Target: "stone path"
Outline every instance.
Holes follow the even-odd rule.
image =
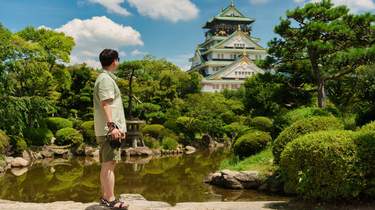
[[[142,195],[136,194],[125,194],[120,196],[122,200],[124,200],[130,204],[129,210],[270,210],[279,205],[285,202],[201,202],[203,203],[195,202],[177,203],[174,207],[165,202],[153,201],[147,201]],[[102,207],[94,203],[82,203],[69,201],[65,202],[57,202],[41,204],[39,203],[28,203],[18,202],[12,201],[0,200],[0,210],[46,210],[50,209],[57,210],[107,210],[107,208]]]

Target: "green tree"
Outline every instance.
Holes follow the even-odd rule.
[[[280,24],[275,27],[275,32],[282,38],[276,38],[270,42],[270,53],[276,66],[284,64],[303,64],[307,65],[307,69],[311,69],[318,96],[318,103],[319,107],[324,107],[326,95],[325,84],[331,80],[338,80],[345,75],[355,71],[359,66],[375,62],[375,48],[375,26],[374,28],[375,15],[370,13],[358,14],[351,14],[346,6],[333,6],[330,0],[323,0],[316,3],[308,3],[304,7],[291,10],[287,12],[286,19],[281,19]]]

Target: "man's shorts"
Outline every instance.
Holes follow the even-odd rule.
[[[106,162],[112,161],[116,161],[117,162],[121,160],[121,152],[120,148],[117,148],[115,149],[111,147],[105,136],[96,136],[96,140],[99,146],[100,146],[99,153],[99,158],[101,163]]]

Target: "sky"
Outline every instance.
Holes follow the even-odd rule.
[[[91,66],[99,67],[98,55],[102,49],[107,48],[117,49],[120,53],[121,60],[129,60],[140,59],[147,55],[151,55],[157,58],[165,58],[186,70],[190,68],[189,58],[193,56],[196,46],[204,41],[204,35],[203,24],[212,17],[218,14],[221,9],[226,7],[230,4],[231,0],[0,0],[0,23],[15,33],[27,26],[42,27],[64,33],[74,38],[76,44],[71,56],[71,63],[86,63]],[[257,20],[253,25],[252,36],[262,39],[260,43],[263,47],[267,47],[267,43],[276,36],[273,32],[274,26],[278,24],[280,17],[284,17],[286,11],[309,2],[315,2],[320,0],[233,0],[236,7],[247,16]],[[346,4],[353,13],[366,12],[375,12],[375,0],[332,0],[336,4]]]

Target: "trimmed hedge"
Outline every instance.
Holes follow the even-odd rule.
[[[269,133],[261,131],[252,131],[240,137],[237,140],[233,146],[234,154],[238,156],[242,159],[243,158],[248,157],[257,153],[266,147],[268,143],[272,141],[272,139]]]
[[[298,121],[309,118],[319,116],[333,116],[331,113],[324,109],[319,108],[315,107],[301,107],[288,112],[284,115],[278,118],[275,123],[274,123],[277,128],[282,131],[285,128]]]
[[[359,161],[357,153],[356,146],[353,141],[354,132],[349,131],[321,131],[302,136],[289,143],[281,154],[280,167],[284,182],[284,191],[288,193],[296,193],[304,198],[313,199],[327,200],[351,198],[357,197],[362,191],[365,183],[361,172],[361,168],[356,165]]]
[[[8,137],[4,131],[0,130],[0,154],[1,154],[5,153],[7,148],[8,148],[9,144],[9,142],[10,138]]]
[[[28,145],[41,146],[50,144],[53,137],[53,135],[52,131],[47,128],[26,128],[25,130],[24,128],[23,134]]]
[[[94,125],[94,121],[88,121],[84,122],[80,125],[84,139],[85,142],[91,144],[96,144],[96,139]]]
[[[146,146],[152,149],[155,149],[160,148],[160,144],[158,140],[154,138],[149,136],[145,136],[143,139]]]
[[[148,135],[149,135],[154,138],[158,139],[162,137],[166,129],[163,125],[157,124],[153,124],[149,125],[145,125],[142,129],[143,134]]]
[[[75,129],[73,128],[65,128],[58,130],[56,133],[56,139],[55,144],[62,146],[71,144],[74,145],[78,145],[82,144],[83,140],[83,137],[81,133]]]
[[[11,139],[12,149],[14,151],[18,154],[20,154],[25,150],[28,148],[27,142],[26,142],[24,138],[17,136],[18,137],[14,137]]]
[[[280,160],[280,156],[286,145],[290,142],[302,135],[317,131],[328,130],[339,130],[344,128],[340,120],[334,117],[313,117],[307,119],[301,120],[294,123],[289,127],[282,131],[273,143],[272,151],[274,155],[274,160],[277,165]]]
[[[163,138],[161,145],[163,149],[170,150],[174,150],[178,147],[178,143],[176,139],[170,137],[167,137]]]
[[[251,120],[250,125],[251,126],[257,129],[262,131],[266,131],[268,132],[272,131],[273,125],[273,121],[270,119],[266,117],[260,116],[256,117],[255,117]]]
[[[54,132],[54,133],[59,130],[65,128],[73,128],[73,122],[67,119],[59,117],[50,117],[46,119],[47,124],[48,128]]]
[[[375,131],[375,121],[374,121],[372,122],[371,122],[365,125],[360,128],[360,131]]]

